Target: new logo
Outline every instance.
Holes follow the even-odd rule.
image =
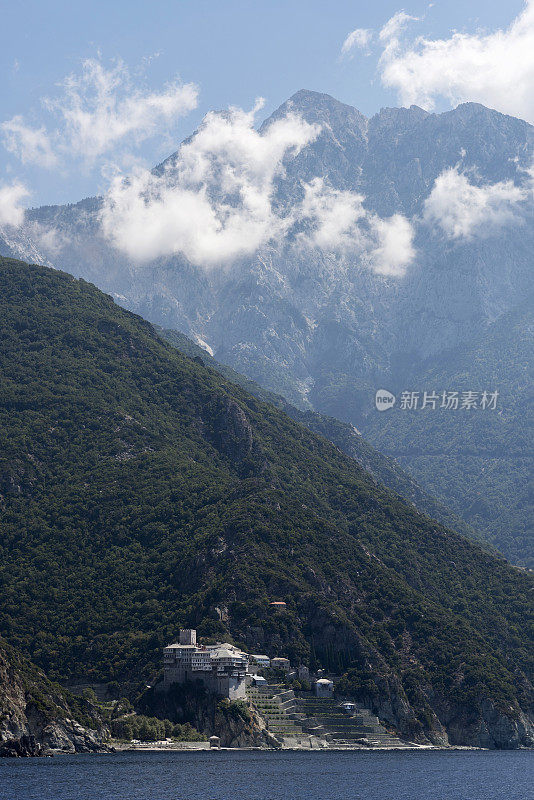
[[[396,400],[395,395],[384,389],[380,389],[376,391],[375,398],[375,405],[378,411],[385,411],[393,407]]]

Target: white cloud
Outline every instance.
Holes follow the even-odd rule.
[[[364,246],[364,236],[360,224],[365,220],[366,212],[363,206],[364,196],[352,192],[333,189],[321,178],[316,178],[304,185],[305,195],[301,206],[296,213],[297,221],[307,221],[309,225],[305,233],[301,233],[298,238],[301,243],[332,251],[362,250]]]
[[[342,45],[341,54],[343,57],[352,58],[354,49],[358,49],[367,50],[372,38],[372,31],[368,29],[357,28],[348,34]]]
[[[57,158],[54,152],[49,138],[44,126],[37,128],[33,128],[25,124],[22,116],[18,115],[0,125],[6,149],[20,159],[23,164],[34,163],[46,168],[53,168],[57,162]]]
[[[303,185],[304,199],[277,211],[273,206],[274,178],[283,174],[283,158],[295,155],[318,135],[320,129],[291,114],[273,123],[261,134],[254,129],[254,117],[258,105],[250,114],[235,108],[224,114],[209,113],[196,135],[180,149],[174,162],[169,163],[162,176],[140,170],[126,180],[121,174],[116,177],[105,200],[101,218],[104,235],[116,246],[138,262],[149,261],[162,256],[180,254],[196,265],[211,268],[251,255],[267,243],[293,242],[300,248],[316,248],[335,254],[358,257],[361,263],[380,274],[400,276],[415,256],[411,223],[399,214],[384,220],[364,208],[364,196],[357,193],[332,189],[321,177]]]
[[[379,39],[387,45],[398,43],[400,34],[410,21],[418,21],[419,18],[407,14],[403,11],[399,11],[392,16],[386,23],[381,30],[379,34]]]
[[[415,249],[413,245],[414,230],[410,221],[400,214],[395,214],[389,218],[382,219],[374,215],[371,220],[372,229],[377,240],[377,247],[371,251],[369,258],[371,268],[378,274],[401,277],[405,274],[406,269],[415,257]]]
[[[93,159],[107,152],[126,139],[137,144],[159,132],[159,126],[170,122],[194,109],[197,104],[198,90],[193,84],[170,83],[160,92],[143,92],[133,86],[128,69],[121,60],[108,70],[97,59],[86,59],[82,65],[82,75],[70,75],[63,84],[64,94],[61,98],[46,101],[46,106],[64,119],[64,137],[70,151],[89,159]]]
[[[6,225],[16,227],[22,225],[24,218],[24,210],[20,204],[23,199],[29,196],[29,191],[20,183],[16,181],[10,185],[6,185],[0,186],[0,225]]]
[[[401,39],[402,28],[413,18],[401,12],[392,17],[382,30],[380,36],[384,49],[379,65],[383,84],[397,90],[403,105],[418,104],[430,110],[434,108],[437,98],[444,98],[454,105],[466,101],[476,101],[502,112],[534,121],[534,0],[528,0],[522,12],[515,18],[507,29],[490,32],[480,31],[473,34],[454,32],[449,38],[433,40],[419,37],[406,44]]]
[[[306,229],[297,236],[298,245],[305,247],[316,247],[329,252],[359,257],[362,263],[378,274],[401,277],[415,257],[413,242],[414,231],[410,222],[400,214],[384,219],[364,208],[364,195],[345,190],[337,190],[331,187],[321,178],[316,178],[304,186],[305,196],[301,206],[294,210],[295,222],[304,223]]]
[[[466,175],[462,173],[455,167],[443,171],[435,181],[433,188],[424,205],[424,219],[427,223],[439,225],[448,237],[469,240],[476,236],[488,236],[507,224],[522,222],[521,205],[532,196],[532,181],[523,186],[517,186],[511,181],[503,181],[491,184],[477,185],[471,183]]]
[[[181,254],[194,263],[209,267],[252,254],[263,244],[282,235],[290,223],[289,219],[277,215],[272,208],[273,179],[283,171],[283,160],[286,155],[296,153],[317,136],[319,129],[292,115],[276,121],[262,135],[254,129],[254,116],[261,106],[257,104],[251,113],[234,108],[224,114],[209,113],[196,135],[180,148],[176,159],[161,177],[146,171],[139,171],[126,181],[120,176],[116,177],[106,198],[101,218],[104,234],[118,247],[140,262],[165,255]]]
[[[66,246],[73,241],[65,231],[54,227],[49,224],[40,223],[35,220],[25,226],[25,233],[35,244],[38,249],[49,258],[56,258]]]
[[[144,91],[136,87],[124,62],[116,60],[108,70],[98,59],[87,59],[82,64],[81,74],[68,76],[60,86],[62,91],[56,98],[43,98],[44,107],[53,117],[52,129],[48,131],[43,127],[33,130],[19,115],[1,125],[5,146],[25,163],[33,162],[45,167],[54,167],[59,156],[84,160],[91,164],[98,158],[111,152],[118,158],[117,150],[124,146],[130,159],[132,147],[157,134],[161,136],[166,127],[197,106],[198,89],[192,84],[169,83],[160,91]]]

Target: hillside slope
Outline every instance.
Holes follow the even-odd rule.
[[[382,275],[370,270],[365,253],[315,247],[302,249],[291,239],[281,242],[276,238],[227,267],[190,263],[180,251],[180,232],[168,236],[178,247],[138,266],[135,255],[118,250],[101,229],[102,198],[88,198],[76,204],[29,209],[23,228],[0,230],[0,251],[74,272],[114,295],[121,304],[157,324],[182,331],[207,343],[218,361],[227,364],[304,409],[314,410],[355,425],[380,450],[382,417],[374,411],[375,390],[433,390],[427,379],[437,368],[444,382],[436,388],[458,390],[455,351],[477,348],[485,362],[484,343],[501,317],[514,314],[532,291],[533,210],[529,176],[534,150],[534,126],[473,102],[443,113],[428,113],[420,108],[385,108],[371,118],[325,94],[303,90],[292,96],[261,127],[262,136],[289,113],[320,127],[320,134],[297,154],[288,153],[272,187],[275,206],[288,209],[303,198],[303,183],[324,179],[333,192],[351,192],[365,197],[365,209],[385,219],[402,213],[413,225],[415,258],[403,275]],[[503,443],[507,456],[497,461],[482,451],[484,442],[471,440],[474,431],[432,419],[415,435],[429,454],[438,440],[455,440],[456,457],[445,462],[407,455],[404,466],[427,493],[439,497],[518,564],[532,563],[525,455],[511,447],[521,428],[514,391],[523,374],[523,364],[510,360],[508,369],[495,374],[507,423]],[[429,221],[425,215],[427,202],[443,175],[456,175],[456,190],[442,199],[446,207],[470,220],[468,197],[487,196],[512,182],[528,199],[518,207],[503,205],[495,220],[487,206],[488,221],[465,235],[450,235],[439,216]],[[174,184],[173,167],[180,162],[180,148],[154,171],[161,175],[167,166],[169,186]],[[465,389],[481,391],[488,387],[476,381],[480,375],[467,364]],[[485,488],[475,477],[483,467],[492,475]],[[397,451],[388,436],[382,440],[389,454]],[[476,465],[471,458],[473,444],[479,450]],[[232,207],[237,197],[221,198]],[[401,450],[408,448],[412,425]],[[511,503],[512,516],[500,513]],[[501,434],[499,424],[489,437]]]
[[[41,671],[0,638],[0,756],[29,756],[50,754],[54,752],[99,752],[108,749],[102,744],[103,724],[98,712],[87,700],[71,695],[56,684],[51,683]]]
[[[155,325],[156,330],[161,336],[186,355],[200,360],[217,371],[227,380],[237,384],[259,399],[276,406],[293,419],[318,434],[328,439],[347,455],[354,459],[381,484],[416,506],[418,510],[469,538],[484,542],[485,537],[445,506],[423,490],[411,476],[392,458],[386,456],[371,446],[351,424],[318,412],[302,410],[291,404],[283,397],[262,387],[258,383],[227,366],[218,362],[204,349],[179,331],[163,329]]]
[[[460,348],[450,354],[447,365],[432,363],[427,365],[415,387],[434,389],[451,385],[460,392],[491,387],[500,393],[495,411],[452,412],[438,408],[429,412],[402,412],[398,405],[377,419],[370,418],[367,433],[372,442],[383,452],[393,456],[433,494],[478,530],[514,563],[534,568],[534,408],[533,397],[534,376],[532,360],[534,333],[534,295],[530,295],[516,308],[498,319],[468,348]]]
[[[161,340],[147,322],[121,309],[95,287],[49,269],[2,258],[0,262],[0,586],[0,632],[54,678],[139,683],[155,676],[161,667],[161,648],[181,626],[196,626],[203,635],[228,634],[246,646],[289,656],[293,662],[317,663],[343,674],[344,690],[372,705],[380,715],[407,736],[504,747],[533,742],[532,652],[529,623],[533,595],[531,578],[425,517],[374,482],[354,461],[271,405],[263,403]],[[288,610],[273,613],[269,601],[285,599]]]

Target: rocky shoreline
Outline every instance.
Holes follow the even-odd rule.
[[[0,752],[2,756],[24,757],[31,756],[50,757],[60,755],[70,755],[81,753],[90,753],[95,755],[114,754],[133,752],[203,752],[225,753],[240,752],[346,752],[405,752],[409,751],[444,752],[490,752],[490,748],[454,745],[449,746],[435,745],[418,745],[408,744],[404,746],[385,746],[367,747],[360,745],[347,746],[322,744],[283,744],[278,748],[264,746],[212,747],[209,742],[189,742],[155,743],[150,742],[135,744],[113,741],[109,744],[95,749],[85,750],[46,749],[35,743],[34,737],[23,737],[10,748],[12,752]],[[534,750],[534,748],[519,747],[520,750]]]
[[[43,672],[0,638],[0,757],[30,757],[63,753],[71,754],[81,752],[110,752],[106,742],[110,734],[96,708],[84,698],[75,697],[46,677]]]

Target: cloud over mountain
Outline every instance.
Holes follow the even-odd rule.
[[[434,108],[438,98],[444,98],[453,105],[465,101],[476,101],[511,115],[534,121],[534,94],[532,90],[534,82],[534,0],[527,0],[523,10],[511,23],[507,29],[499,29],[492,32],[479,31],[475,33],[453,32],[449,38],[431,39],[420,36],[410,40],[403,39],[403,30],[409,22],[416,19],[400,11],[390,19],[382,29],[380,38],[384,48],[379,64],[383,85],[396,89],[403,105],[418,104],[430,110]]]
[[[518,186],[509,180],[479,185],[472,183],[467,175],[460,172],[458,168],[454,167],[443,171],[436,179],[431,192],[424,202],[424,219],[430,223],[437,223],[448,236],[454,239],[472,239],[475,235],[488,236],[505,225],[522,222],[521,205],[532,196],[532,184]]]
[[[252,253],[266,242],[283,234],[290,220],[275,213],[272,203],[274,177],[283,170],[282,160],[289,153],[297,153],[317,135],[318,129],[292,114],[276,122],[263,135],[254,130],[254,118],[262,103],[258,103],[250,113],[234,108],[225,114],[209,113],[195,136],[181,146],[175,159],[169,162],[161,175],[144,170],[125,180],[121,175],[115,179],[106,197],[101,219],[104,232],[116,246],[138,260],[148,260],[164,255],[181,254],[194,263],[208,266],[229,261]]]
[[[327,251],[360,257],[365,265],[378,274],[402,276],[407,266],[414,259],[413,237],[414,233],[411,223],[400,213],[384,220],[364,207],[365,196],[356,192],[334,189],[321,178],[316,178],[304,186],[305,196],[301,207],[294,211],[298,221],[304,220],[310,223],[311,229],[299,235],[298,239],[303,244]]]
[[[233,107],[229,112],[208,114],[199,130],[160,171],[141,170],[126,178],[122,174],[116,177],[105,199],[100,219],[104,234],[118,248],[139,262],[176,254],[182,255],[194,264],[208,268],[223,265],[255,253],[264,245],[284,243],[306,248],[317,248],[339,256],[351,255],[357,257],[363,265],[381,274],[401,276],[414,256],[412,225],[399,214],[385,220],[364,208],[365,197],[357,192],[336,190],[323,178],[300,182],[302,195],[280,204],[275,201],[276,180],[284,176],[286,160],[294,157],[317,138],[321,126],[306,122],[296,114],[288,113],[259,132],[254,127],[255,116],[262,103],[258,103],[250,113]]]
[[[29,192],[25,186],[19,182],[15,181],[9,185],[0,185],[0,225],[19,226],[23,223],[24,217],[24,210],[20,202],[29,196]]]
[[[70,74],[60,85],[60,92],[54,97],[43,98],[42,105],[51,118],[48,126],[32,127],[20,114],[0,125],[5,147],[25,164],[33,163],[45,168],[55,168],[61,156],[62,165],[69,158],[91,165],[100,157],[112,154],[114,160],[125,158],[131,162],[133,147],[155,135],[161,136],[165,128],[197,106],[198,88],[190,83],[169,82],[159,91],[145,90],[136,85],[125,63],[118,59],[108,68],[98,59],[87,59],[82,62],[81,74]]]

